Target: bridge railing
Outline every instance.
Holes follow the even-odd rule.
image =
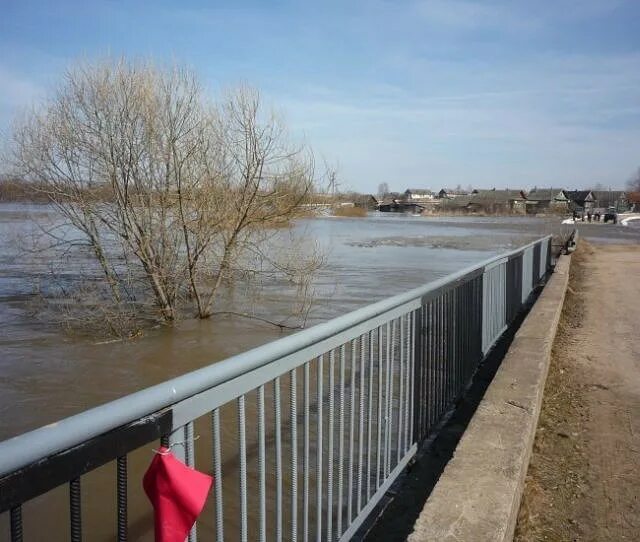
[[[533,291],[542,284],[551,268],[551,240],[549,236],[454,274],[239,355],[0,443],[0,505],[13,541],[22,540],[24,526],[37,522],[37,514],[22,505],[58,486],[68,484],[68,519],[59,521],[59,538],[81,541],[83,530],[82,503],[97,497],[81,485],[84,477],[107,463],[112,465],[115,484],[113,514],[100,510],[99,521],[112,523],[111,539],[126,540],[133,517],[139,520],[141,506],[129,506],[128,497],[140,484],[142,475],[128,462],[132,452],[155,442],[168,445],[185,464],[214,473],[214,489],[197,526],[202,539],[221,540],[350,540],[468,384],[479,363],[528,302]],[[188,539],[196,541],[198,533],[194,527]]]

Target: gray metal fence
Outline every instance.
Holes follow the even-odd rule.
[[[464,391],[479,363],[529,300],[532,291],[542,283],[551,266],[550,236],[528,245],[419,288],[363,308],[333,320],[34,431],[0,443],[0,505],[13,541],[23,540],[23,524],[37,520],[21,505],[60,485],[69,484],[68,521],[59,537],[80,541],[83,533],[82,490],[81,480],[102,465],[114,464],[116,506],[111,518],[103,509],[99,521],[112,523],[113,539],[127,540],[132,515],[139,507],[128,506],[133,484],[140,485],[141,473],[129,467],[130,453],[159,439],[187,464],[213,473],[215,480],[209,504],[188,538],[214,540],[350,540],[444,415]]]

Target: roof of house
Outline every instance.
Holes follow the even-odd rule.
[[[577,202],[585,202],[589,195],[593,195],[593,192],[589,190],[575,190],[571,191],[565,190],[564,192],[566,197],[572,201]]]
[[[527,194],[527,200],[540,201],[558,199],[567,199],[564,194],[564,190],[559,188],[551,188],[547,189],[535,189],[531,191]]]
[[[405,191],[405,193],[411,192],[410,193],[418,195],[429,195],[434,193],[431,190],[427,189],[416,189],[410,188]]]
[[[464,190],[459,190],[443,188],[438,192],[444,192],[450,195],[464,196],[469,194],[469,192]]]
[[[501,201],[524,200],[521,190],[513,190],[509,189],[499,190],[494,189],[492,190],[477,190],[472,196],[475,200],[492,201]]]
[[[462,208],[466,207],[473,202],[474,197],[467,195],[463,195],[458,197],[449,199],[445,202],[441,202],[444,208]]]

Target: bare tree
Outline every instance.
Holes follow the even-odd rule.
[[[629,178],[626,184],[627,191],[640,191],[640,166],[634,173],[631,178]]]
[[[258,91],[243,87],[229,93],[219,104],[209,103],[195,74],[180,68],[160,69],[151,65],[120,61],[80,67],[67,73],[62,87],[45,107],[32,113],[15,128],[13,149],[17,172],[36,183],[93,253],[115,304],[132,304],[151,298],[162,322],[175,321],[181,307],[193,306],[198,317],[205,318],[214,313],[214,302],[224,282],[246,277],[254,271],[283,274],[303,284],[322,261],[314,252],[291,259],[284,248],[277,253],[269,252],[269,241],[278,236],[278,230],[296,217],[313,184],[313,156],[306,149],[289,145],[285,128],[276,116],[263,114]],[[47,231],[62,243],[69,241],[56,230]]]

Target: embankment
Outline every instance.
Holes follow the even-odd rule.
[[[539,415],[552,348],[568,282],[570,257],[561,257],[555,272],[536,303],[515,336],[507,354],[450,460],[423,508],[409,538],[410,542],[437,541],[499,541],[512,539]]]

